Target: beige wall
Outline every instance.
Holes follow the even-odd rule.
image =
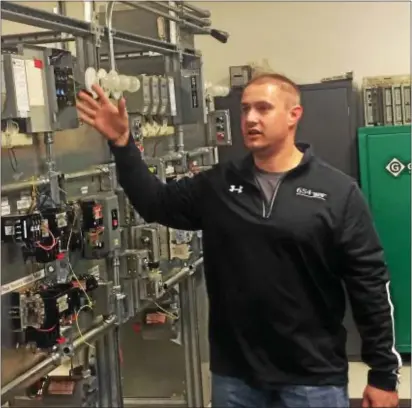
[[[225,46],[208,36],[198,36],[196,42],[198,48],[204,53],[205,79],[219,84],[228,80],[228,66],[233,65],[241,65],[267,59],[272,69],[286,74],[301,83],[315,82],[324,77],[337,75],[353,70],[358,81],[364,76],[406,74],[410,72],[411,4],[407,2],[269,2],[195,2],[198,6],[209,9],[212,14],[213,27],[230,32],[230,40]],[[2,21],[2,34],[34,31],[33,27]],[[78,18],[83,16],[83,2],[68,1],[68,15]],[[57,2],[39,2],[27,1],[21,3],[52,11]]]
[[[230,32],[231,36],[227,45],[222,45],[209,37],[198,37],[197,44],[205,58],[205,77],[215,83],[227,79],[229,65],[242,65],[252,61],[259,61],[266,58],[273,69],[289,76],[301,83],[317,82],[324,77],[337,75],[353,70],[357,79],[367,76],[410,73],[411,4],[390,2],[354,2],[243,2],[200,2],[196,4],[211,10],[214,27]]]

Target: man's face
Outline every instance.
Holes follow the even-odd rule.
[[[301,116],[302,112],[301,106],[297,104],[297,95],[281,89],[279,85],[273,82],[251,84],[246,88],[242,96],[242,105],[241,124],[244,141],[246,147],[253,152],[267,150],[282,145],[285,140],[291,133]]]

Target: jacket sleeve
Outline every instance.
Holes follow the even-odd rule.
[[[352,306],[354,318],[361,336],[362,344],[362,359],[370,368],[368,375],[368,383],[374,387],[391,391],[397,389],[399,373],[402,363],[401,358],[395,349],[394,320],[394,310],[389,291],[389,275],[382,247],[373,223],[369,208],[359,187],[354,182],[348,197],[344,213],[340,237],[340,242],[345,262],[345,269],[343,277]]]
[[[187,177],[165,184],[155,175],[150,172],[132,138],[130,137],[129,142],[125,147],[119,147],[109,144],[115,160],[119,182],[133,206],[139,214],[148,223],[155,222],[171,228],[196,231],[202,229],[202,190],[206,180],[205,171],[191,178]]]

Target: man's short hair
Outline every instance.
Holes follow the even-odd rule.
[[[260,73],[255,76],[246,84],[245,89],[251,85],[258,84],[263,84],[272,82],[278,84],[281,90],[290,94],[297,98],[297,104],[300,104],[301,96],[300,90],[297,84],[289,78],[281,74],[268,72],[266,73]]]

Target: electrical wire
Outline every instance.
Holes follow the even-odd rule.
[[[50,328],[46,329],[36,328],[34,329],[38,332],[47,333],[49,333],[55,330],[57,326],[57,324],[56,324]]]
[[[152,303],[168,317],[172,319],[173,320],[178,320],[178,316],[172,313],[171,313],[159,305],[155,300],[151,300]]]
[[[88,304],[86,304],[79,308],[79,309],[75,315],[75,322],[79,335],[83,342],[85,344],[89,347],[93,349],[95,348],[95,347],[86,341],[79,325],[78,320],[80,312],[86,308],[90,308],[92,311],[92,307]]]

